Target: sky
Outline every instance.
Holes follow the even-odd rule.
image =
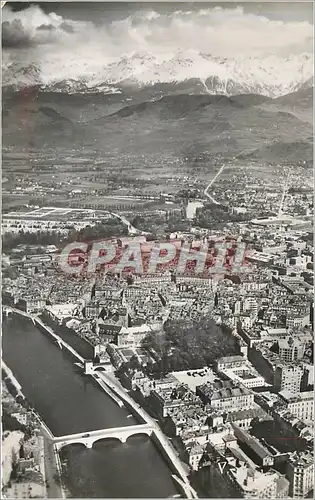
[[[313,34],[312,17],[313,3],[309,2],[158,2],[143,3],[133,2],[63,2],[57,3],[43,2],[39,3],[29,3],[23,11],[13,13],[9,3],[2,10],[2,35],[4,62],[3,80],[8,84],[27,82],[29,77],[35,82],[49,85],[55,82],[72,80],[91,85],[119,85],[125,82],[132,82],[141,85],[182,82],[192,79],[198,79],[203,82],[215,78],[222,83],[220,90],[224,92],[226,82],[231,80],[249,91],[265,92],[269,95],[279,95],[292,91],[311,79],[313,74]]]
[[[192,9],[207,5],[211,6],[220,5],[227,7],[238,5],[244,7],[245,11],[264,15],[271,19],[280,20],[292,20],[313,22],[313,2],[300,0],[293,2],[282,1],[262,2],[256,1],[240,2],[236,1],[210,2],[205,1],[199,2],[171,2],[164,0],[157,2],[148,0],[146,3],[136,2],[125,2],[121,0],[114,2],[96,2],[90,1],[78,2],[74,0],[69,2],[49,2],[48,0],[41,2],[7,2],[12,8],[17,9],[27,8],[30,5],[35,3],[41,6],[41,8],[47,12],[67,12],[76,10],[78,15],[88,7],[91,12],[97,12],[104,9],[120,11],[134,10],[134,3],[137,7],[151,4],[156,10],[177,10],[180,3],[181,8]],[[100,3],[103,4],[101,8]]]

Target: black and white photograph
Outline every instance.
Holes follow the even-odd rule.
[[[312,1],[223,1],[98,2],[86,1],[1,2],[2,62],[2,135],[1,406],[2,410],[1,497],[5,499],[128,498],[186,498],[305,499],[314,496],[314,214],[313,145],[314,7]]]

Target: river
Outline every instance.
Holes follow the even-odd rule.
[[[91,378],[82,374],[72,358],[65,351],[60,349],[49,337],[42,333],[28,319],[13,315],[3,320],[2,355],[5,362],[12,371],[22,387],[23,392],[55,436],[104,428],[133,425],[137,422],[132,418],[128,418],[128,410],[117,405],[102,391]],[[66,485],[74,497],[117,498],[121,497],[130,498],[140,497],[163,498],[174,495],[178,492],[172,479],[170,470],[157,449],[148,437],[136,436],[128,439],[125,444],[112,440],[101,441],[95,444],[91,450],[79,445],[69,446],[62,451],[62,457],[65,461],[68,471]]]

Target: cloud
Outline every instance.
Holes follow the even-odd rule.
[[[50,31],[54,31],[56,29],[52,24],[48,25],[42,24],[44,25],[40,25],[37,29],[36,27],[37,30]]]
[[[63,23],[63,18],[53,13],[49,14],[45,14],[39,7],[33,6],[21,11],[14,12],[7,6],[2,11],[2,44],[4,48],[13,47],[26,47],[37,44],[45,43],[52,40],[46,37],[49,36]]]
[[[23,27],[22,22],[18,19],[11,21],[13,22],[6,21],[2,23],[2,45],[4,48],[11,47],[18,47],[22,46],[23,47],[27,46],[31,44],[31,40],[29,34]]]
[[[53,12],[46,13],[34,5],[20,12],[13,12],[6,6],[3,10],[3,47],[29,47],[19,62],[28,67],[33,64],[40,70],[42,84],[47,86],[66,81],[90,88],[105,88],[127,84],[138,84],[142,86],[163,83],[185,82],[197,78],[208,92],[212,92],[212,82],[221,82],[217,91],[229,94],[229,82],[234,82],[240,91],[276,96],[294,91],[306,82],[313,74],[312,53],[313,27],[309,22],[281,21],[268,18],[256,13],[249,13],[242,7],[230,8],[217,7],[201,9],[200,5],[190,11],[185,10],[156,12],[147,8],[123,15],[108,15],[107,9],[101,9],[96,23],[86,3],[84,20],[65,18]],[[9,84],[18,86],[25,81],[25,76],[12,65],[17,59],[16,50],[3,50],[3,79]]]

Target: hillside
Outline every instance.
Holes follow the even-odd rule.
[[[238,157],[257,162],[269,162],[273,164],[301,161],[310,162],[312,153],[312,127],[308,122],[298,118],[297,111],[309,112],[312,101],[310,90],[302,90],[275,100],[258,95],[242,95],[230,97],[218,95],[189,95],[185,94],[169,95],[153,101],[126,103],[122,97],[100,95],[90,96],[34,92],[25,96],[13,93],[4,96],[3,133],[3,147],[10,146],[39,149],[56,147],[70,149],[89,147],[96,151],[115,151],[119,154],[145,155],[156,154],[162,151],[166,154],[180,158],[184,157],[193,149],[196,155],[206,153],[215,156],[220,155],[226,158]]]

